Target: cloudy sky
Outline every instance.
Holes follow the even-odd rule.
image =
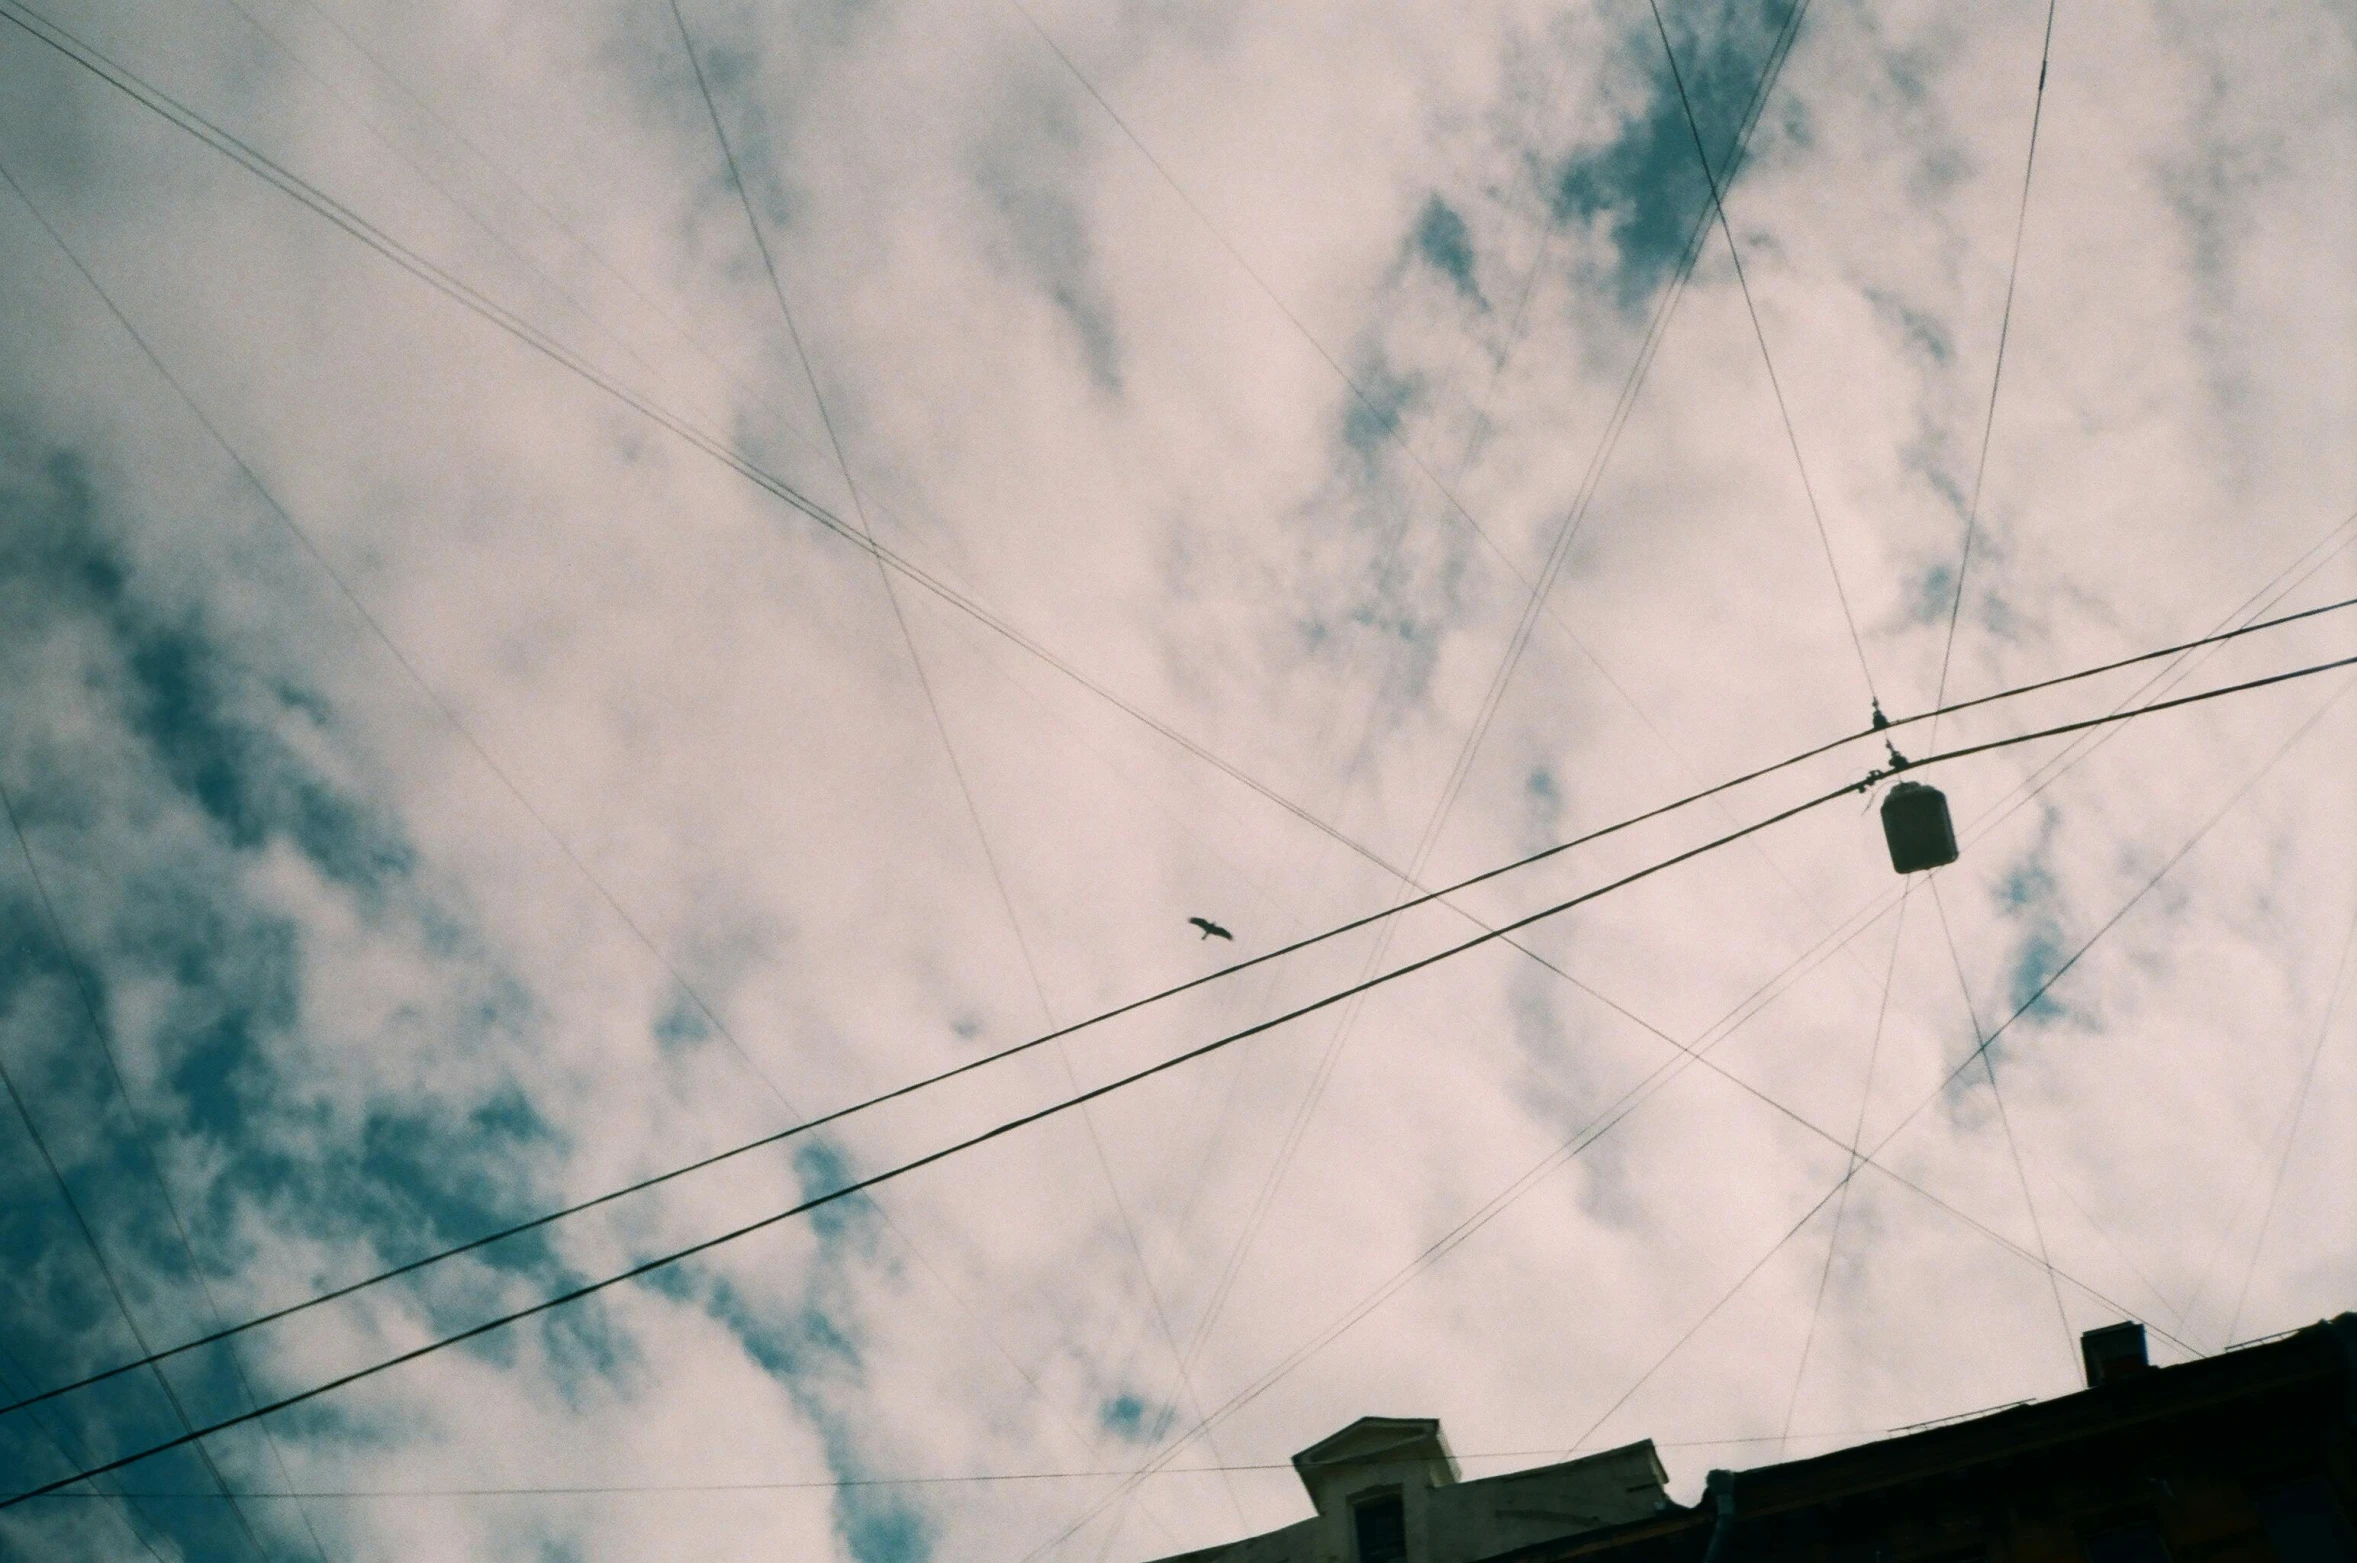
[[[2342,0],[2242,8],[2068,1],[2048,6],[1677,1],[1477,5],[501,3],[0,1],[0,924],[0,1389],[10,1401],[773,1131],[1492,867],[1867,724],[2031,680],[2357,593],[2357,17]],[[1651,1436],[1687,1498],[1704,1474],[2075,1387],[2077,1330],[2136,1316],[2169,1362],[2357,1306],[2356,674],[2345,671],[1939,766],[1964,850],[1950,870],[1895,877],[1866,798],[1847,797],[1611,895],[820,1212],[0,1517],[0,1552],[31,1558],[1153,1558],[1303,1517],[1286,1456],[1361,1414],[1439,1415],[1473,1475]],[[0,1418],[8,1492],[141,1448],[751,1220],[1394,968],[1864,776],[1884,755],[1866,743],[834,1126],[201,1352]],[[2351,654],[2333,615],[1902,732],[1917,756]]]

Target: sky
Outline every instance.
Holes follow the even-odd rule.
[[[1807,4],[1156,5],[298,0],[0,1],[0,1061],[0,1390],[9,1403],[957,1066],[1415,897],[1413,909],[672,1183],[0,1419],[9,1493],[201,1428],[790,1207],[1568,901],[1829,792],[1825,805],[852,1197],[1,1515],[0,1555],[54,1559],[1155,1559],[1306,1517],[1288,1456],[1361,1415],[1439,1416],[1471,1476],[1651,1437],[1687,1502],[1706,1473],[2078,1387],[2077,1332],[2134,1317],[2169,1363],[2357,1307],[2357,671],[2345,669],[1935,765],[1962,849],[1950,868],[1896,876],[1863,783],[1890,758],[1869,739],[1435,901],[1434,890],[1890,718],[2357,595],[2357,15],[2345,4]],[[2334,613],[1891,733],[1913,759],[2350,656],[2351,620]]]

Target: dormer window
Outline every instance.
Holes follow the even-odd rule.
[[[1355,1502],[1352,1508],[1356,1563],[1405,1563],[1408,1557],[1403,1497],[1395,1490]]]

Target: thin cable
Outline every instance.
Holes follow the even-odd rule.
[[[1972,823],[1973,831],[2010,816],[2037,798],[2064,774],[2128,730],[2123,726],[2071,741],[2068,746],[2034,769]],[[2219,621],[2221,627],[2247,611],[2257,616],[2284,600],[2357,540],[2352,534],[2311,562],[2307,559],[2334,536],[2357,525],[2357,513],[2353,513]],[[2123,711],[2157,689],[2163,692],[2178,686],[2215,653],[2215,645],[2197,642],[2188,644],[2187,654],[2157,671],[2115,705],[2114,711]],[[2202,646],[2199,656],[2191,653],[2194,646]],[[2285,577],[2300,573],[2285,585]]]
[[[765,404],[766,398],[729,368],[683,323],[575,229],[525,182],[509,171],[413,89],[386,62],[318,0],[299,0],[435,127],[514,192],[571,245],[637,299],[683,343],[749,401]],[[772,406],[767,408],[786,432],[809,444],[809,435]],[[621,340],[609,330],[609,339]]]
[[[2266,1178],[2266,1158],[2263,1154],[2250,1182],[2233,1207],[2209,1253],[2193,1291],[2183,1305],[2170,1305],[2173,1325],[2181,1327],[2199,1307],[2219,1263],[2240,1222],[2244,1210]],[[2273,1146],[2289,1132],[2305,1093],[2305,1075],[2283,1117],[2267,1136],[2267,1146]],[[2329,993],[2323,1025],[2328,1029],[2338,1002],[2341,978],[2349,953],[2345,947]],[[2357,915],[2352,918],[2351,939],[2357,939]],[[2231,1330],[2225,1340],[2233,1341]]]
[[[2066,1363],[2076,1363],[2078,1342],[2065,1308],[2038,1210],[2027,1178],[2025,1162],[2013,1130],[1994,1065],[1994,1053],[1983,1044],[1976,1048],[1986,1071],[1992,1097],[2030,1223],[2040,1262],[2044,1267],[2063,1338]],[[1980,1043],[1982,1028],[1940,892],[1938,873],[1928,875],[1936,912],[1976,1043]]]
[[[2234,1341],[2266,1241],[2317,1067],[2328,1039],[2348,971],[2352,948],[2357,948],[2357,917],[2353,917],[2350,932],[2345,938],[2326,1011],[2296,1093],[2285,1134],[2284,1147],[2277,1164],[2251,1256],[2222,1340]]]
[[[2278,749],[2274,756],[2242,783],[2235,793],[2098,928],[2072,955],[2060,964],[2002,1023],[1982,1039],[1977,1048],[1943,1078],[1937,1091],[1926,1097],[1875,1144],[1874,1155],[1887,1146],[1950,1085],[1978,1063],[1999,1038],[2037,1004],[2046,992],[2161,882],[2281,759],[2357,685],[2349,684],[2327,699]],[[2319,672],[2357,664],[2357,657],[2315,666]],[[2141,707],[2138,712],[2165,709],[2189,697]]]
[[[774,254],[756,212],[679,0],[669,0],[669,6],[743,214],[850,500],[861,534],[873,545],[875,533],[839,431],[829,409],[810,354],[787,297]],[[879,580],[934,728],[1046,1025],[1055,1030],[1057,1018],[935,691],[889,572],[880,554],[874,555]],[[1083,1106],[1079,1119],[1147,1298],[1189,1401],[1197,1398],[1127,1203],[1123,1198],[1093,1115]],[[1079,1088],[1067,1047],[1059,1041],[1056,1051],[1070,1089]],[[1241,1523],[1244,1514],[1231,1484],[1227,1493]]]
[[[328,559],[306,528],[299,523],[140,332],[4,163],[0,163],[0,180],[10,187],[145,359],[237,469],[245,482],[289,531],[407,677],[635,939],[655,959],[713,1029],[729,1044],[746,1067],[790,1114],[800,1114],[708,1002],[524,791],[501,763],[394,639]]]
[[[703,998],[700,992],[656,946],[640,925],[622,908],[611,892],[538,809],[449,704],[423,676],[413,661],[390,636],[301,526],[207,414],[183,382],[177,378],[58,231],[4,166],[0,166],[0,175],[31,210],[34,217],[169,388],[176,393],[199,424],[238,469],[242,477],[290,531],[404,673],[429,700],[525,812],[609,906],[642,945],[653,955],[706,1020],[731,1046],[748,1069],[792,1117],[799,1112],[780,1092],[774,1081],[754,1062],[726,1023]],[[907,1233],[902,1231],[890,1212],[879,1204],[875,1208],[889,1230],[904,1244],[923,1270],[977,1327],[992,1347],[1045,1404],[1054,1405],[1034,1375],[1013,1357],[989,1325]],[[252,1320],[233,1328],[220,1328],[218,1309],[200,1272],[199,1279],[215,1315],[216,1328],[208,1335],[158,1353],[143,1337],[138,1342],[144,1357],[159,1361],[196,1347],[229,1338],[264,1321]],[[114,1376],[125,1369],[110,1369],[81,1381],[0,1406],[0,1416],[64,1393]],[[389,1272],[340,1291],[343,1296],[395,1273]],[[274,1435],[263,1429],[274,1457],[284,1466]],[[795,1125],[772,1139],[801,1132],[813,1126],[806,1123]],[[317,1537],[308,1512],[301,1517],[317,1548]],[[233,1357],[233,1367],[243,1383],[244,1367]],[[465,1246],[473,1248],[498,1239],[494,1237]],[[259,1405],[259,1397],[247,1388],[248,1399]],[[1088,1442],[1067,1425],[1077,1441]],[[434,1258],[451,1257],[455,1251]]]
[[[1661,295],[1601,437],[1535,583],[1508,565],[1528,591],[1521,615],[1411,857],[1405,886],[1415,889],[1437,845],[1542,613],[1580,642],[1548,605],[1553,586],[1581,529],[1698,258],[1710,217],[1707,206],[1694,220],[1671,283]],[[1242,1273],[1242,1266],[1274,1202],[1337,1067],[1360,1011],[1356,1004],[1342,1015],[1287,1129],[1196,1335],[1198,1351]],[[1730,180],[1748,149],[1749,138],[1788,57],[1807,0],[1790,10],[1736,132],[1727,165]],[[1361,973],[1373,972],[1388,953],[1392,930],[1388,925],[1373,947]]]
[[[2248,778],[2175,854],[2100,927],[2032,993],[2015,1010],[1988,1038],[1984,1048],[2035,1006],[2055,984],[2125,917],[2218,823],[2266,775],[2357,685],[2348,685],[2325,700],[2277,749],[2270,759]],[[1339,1327],[1331,1327],[1327,1335],[1306,1349],[1298,1351],[1274,1372],[1238,1395],[1220,1414],[1224,1416],[1272,1386],[1276,1380],[1372,1311],[1372,1306],[1394,1294],[1412,1274],[1446,1251],[1453,1233],[1436,1244],[1397,1274],[1341,1323]],[[1952,1084],[1977,1062],[1977,1054],[1968,1057],[1932,1088],[1906,1116],[1865,1153],[1860,1167],[1845,1173],[1845,1182],[1864,1166],[1873,1166],[1882,1171],[1877,1159],[1885,1148],[1927,1107],[1942,1096]],[[1480,1214],[1479,1220],[1486,1221],[1535,1183],[1537,1175],[1555,1163],[1553,1157],[1529,1174],[1507,1195],[1495,1201]],[[1818,1205],[1811,1208],[1777,1244],[1745,1273],[1744,1282],[1757,1272],[1773,1254],[1795,1235],[1822,1204],[1821,1199]],[[2196,1356],[2203,1355],[2198,1350],[2157,1327],[2148,1326]],[[1731,1291],[1709,1310],[1713,1315],[1732,1297]],[[1657,1361],[1645,1374],[1648,1379],[1663,1364]],[[1583,1442],[1595,1430],[1592,1426],[1577,1442]],[[2099,1297],[2082,1283],[2074,1281],[2074,1285]],[[1461,1224],[1459,1231],[1476,1223],[1470,1221]],[[1695,1330],[1689,1330],[1680,1343],[1691,1337]],[[1826,1197],[1830,1199],[1836,1191],[1829,1190]],[[2018,1245],[2006,1244],[2019,1253]],[[1185,1446],[1183,1440],[1172,1451]],[[1624,1395],[1615,1408],[1629,1397]],[[1601,1417],[1595,1426],[1601,1426]]]
[[[1514,564],[1400,430],[1399,420],[1380,404],[1339,361],[1219,226],[1056,40],[1022,0],[1006,0],[1015,11],[1160,178],[1367,413],[1384,432],[1384,439],[1398,448],[1447,505],[1509,569],[1516,574]]]
[[[1211,1419],[1215,1423],[1232,1416],[1379,1309],[1418,1276],[1432,1268],[1551,1173],[1610,1132],[1697,1059],[1691,1055],[1665,1062],[1576,1134],[1409,1261],[1322,1330],[1224,1402]],[[2031,1008],[2175,866],[2261,778],[2270,772],[2356,684],[2329,697],[2157,873],[2035,990],[1997,1030],[2002,1032]],[[1850,1174],[1871,1167],[1919,1194],[1927,1192],[1891,1172],[1876,1159],[1902,1128],[1950,1087],[1975,1061],[1969,1057],[1921,1099],[1891,1132],[1862,1154]],[[1027,1556],[1027,1563],[1077,1532],[1118,1496],[1118,1490]],[[1206,1430],[1201,1424],[1164,1449],[1138,1476],[1159,1468]],[[1967,1218],[1967,1224],[2033,1264],[2036,1257],[1996,1232]],[[2150,1323],[2147,1327],[2197,1358],[2204,1353],[2168,1331]],[[2116,1311],[2126,1312],[2086,1283],[2065,1274],[2075,1287]],[[1778,1245],[1806,1225],[1807,1214]]]
[[[31,880],[46,924],[88,1027],[135,1143],[161,1198],[185,1262],[215,1329],[221,1329],[225,1316],[212,1290],[154,1146],[150,1130],[134,1106],[86,971],[74,955],[46,879],[31,848],[21,818],[5,785],[0,783],[0,810],[4,810]],[[227,1349],[232,1376],[249,1406],[262,1403],[241,1357],[233,1345]],[[285,1486],[293,1483],[275,1434],[265,1426],[261,1430],[265,1445]],[[306,1509],[296,1509],[320,1563],[326,1563],[324,1547]],[[143,1353],[152,1354],[154,1349],[135,1324],[132,1329]],[[229,1490],[207,1454],[206,1463],[225,1496]],[[0,167],[0,178],[15,186],[5,167]],[[23,1102],[18,1102],[20,1116],[26,1112]]]
[[[633,937],[659,963],[710,1026],[790,1114],[799,1112],[693,985],[555,827],[360,599],[309,533],[290,513],[157,353],[15,177],[0,166],[0,174],[141,353],[270,510],[284,524],[404,673]],[[25,25],[3,9],[0,18]]]
[[[1852,1182],[1860,1168],[1852,1162],[1837,1180],[1729,1287],[1569,1445],[1573,1452],[1585,1443],[1624,1406],[1717,1315],[1829,1203]]]
[[[1955,591],[1945,637],[1939,679],[1933,703],[1936,707],[1944,696],[1966,582],[1991,443],[2027,214],[2039,130],[2051,56],[2051,41],[2058,0],[2049,0],[2041,49],[2041,59],[2014,236],[1983,433],[1967,515],[1967,526],[1960,554]],[[1936,724],[1932,736],[1936,744]]]
[[[645,373],[679,390],[679,379],[663,371],[638,350],[636,346],[592,311],[572,290],[543,270],[534,259],[503,233],[476,206],[439,179],[393,139],[371,114],[367,113],[246,8],[244,0],[220,0],[242,18],[249,27],[363,127],[376,142],[445,200],[456,213],[592,330],[623,353]],[[350,35],[349,31],[312,0],[303,0],[309,9],[322,18],[399,89],[431,117],[431,113]],[[799,440],[810,444],[809,435],[780,416],[778,425]],[[600,258],[559,222],[557,226],[594,259]],[[532,202],[531,194],[510,178],[507,182]],[[532,203],[556,221],[537,200]],[[758,403],[764,400],[756,394],[748,398]],[[476,156],[490,166],[479,151]],[[620,278],[629,287],[628,278]]]
[[[1419,898],[1378,911],[1123,1004],[1050,1033],[1011,1046],[581,1202],[512,1225],[260,1315],[228,1330],[188,1341],[158,1355],[166,1358],[275,1322],[373,1286],[604,1205],[919,1092],[1084,1030],[1538,863],[1786,767],[1875,731],[1870,729],[1813,750],[1477,874]],[[2145,714],[2342,665],[2334,663],[2131,710],[2122,707],[2100,717],[1932,757],[1917,766],[2008,747],[2013,744],[2130,721]],[[75,1391],[145,1364],[132,1361],[0,1408],[0,1415]],[[1502,938],[1516,926],[1485,930],[1485,937]],[[1893,729],[1925,718],[1925,713],[1891,722]],[[2215,636],[2188,644],[2201,645],[2227,637]],[[2025,688],[2043,688],[2076,675]],[[1992,694],[1968,705],[2003,698]]]
[[[739,451],[605,376],[502,307],[369,223],[366,219],[17,0],[0,0],[0,18],[311,210],[428,285],[842,538],[880,556],[902,576],[1160,735],[1392,875],[1406,877],[1380,856],[1091,678],[970,597],[857,530]],[[1591,498],[1680,294],[1708,225],[1707,210],[1691,227],[1676,280],[1655,310],[1639,359],[1624,387],[1605,440],[1592,457],[1566,533],[1558,536],[1558,559]],[[1792,12],[1749,106],[1723,179],[1731,186],[1749,134],[1789,51],[1806,0]]]
[[[409,1362],[598,1293],[896,1179],[1258,1035],[1476,949],[1871,786],[1872,776],[1805,800],[1572,897],[1241,1030],[1233,1032],[889,1168],[699,1242],[345,1374],[267,1405],[70,1476],[0,1499],[0,1509],[301,1404]],[[2141,707],[2135,715],[2191,705],[2357,665],[2353,656]],[[2115,713],[1929,756],[1914,763],[1917,769],[2125,719]],[[2276,754],[2269,768],[2315,725],[2352,685],[2335,694]],[[2093,938],[2046,982],[2049,987],[2092,946]],[[1878,1143],[1876,1154],[1922,1110],[1920,1106]],[[2044,993],[2044,986],[2011,1017],[2016,1020]],[[2164,874],[2191,849],[2191,842],[2160,870]],[[2264,769],[2237,791],[2235,802],[2254,785]],[[2093,937],[2099,938],[2120,920],[2117,915]],[[2203,834],[2223,816],[2223,809],[2203,829]]]
[[[1713,170],[1669,35],[1657,0],[1648,0],[1693,146],[1709,190],[1711,210],[1724,237],[1772,391],[1842,613],[1873,707],[1879,710],[1879,701],[1862,641],[1788,407],[1725,208],[1718,177]]]
[[[798,1116],[797,1110],[779,1094],[776,1086],[751,1060],[725,1023],[628,914],[621,909],[612,894],[581,859],[423,675],[324,556],[309,535],[284,506],[145,339],[4,165],[0,165],[0,179],[9,183],[53,241],[165,383],[179,398],[266,506],[277,515],[399,667],[444,717],[531,819],[609,905],[716,1030],[731,1043],[739,1057],[789,1113]],[[1052,1405],[1038,1379],[1017,1361],[979,1313],[879,1203],[877,1213],[932,1280],[970,1320],[988,1342],[1044,1403]],[[219,1312],[215,1307],[216,1327],[210,1334],[159,1353],[143,1342],[140,1350],[159,1361],[205,1344],[226,1340],[263,1321],[250,1320],[233,1328],[218,1328]],[[110,1369],[76,1383],[0,1406],[0,1416],[64,1393],[115,1376],[123,1369]],[[283,1466],[274,1437],[264,1428],[274,1454]],[[306,1512],[302,1517],[316,1544],[316,1533]],[[784,1132],[791,1134],[812,1126],[803,1123]],[[232,1357],[242,1380],[244,1370]],[[343,1288],[343,1296],[360,1288]],[[249,1400],[260,1401],[248,1388]],[[389,1279],[391,1272],[372,1279]],[[480,1240],[468,1248],[483,1246]]]
[[[1432,849],[1461,791],[1543,612],[1554,618],[1548,601],[1597,497],[1610,462],[1689,283],[1709,230],[1711,210],[1707,205],[1694,216],[1668,285],[1660,293],[1635,357],[1564,516],[1506,650],[1493,674],[1473,725],[1461,747],[1439,801],[1419,842],[1418,857]],[[1787,15],[1730,146],[1723,168],[1723,181],[1731,187],[1748,152],[1749,140],[1794,45],[1808,0],[1802,0]]]
[[[2303,722],[2258,771],[2253,774],[2137,892],[1995,1030],[1980,1041],[1974,1053],[1947,1075],[1904,1118],[1878,1141],[1871,1155],[1878,1156],[1920,1112],[1938,1098],[1976,1062],[1985,1063],[1995,1038],[2038,1003],[2048,989],[2152,890],[2266,774],[2357,685],[2344,685]],[[1829,1190],[1705,1312],[1702,1317],[1574,1442],[1583,1443],[1711,1319],[1793,1238],[1816,1212],[1856,1175],[1854,1167],[1846,1171],[1835,1190]],[[2055,1274],[2049,1262],[2046,1267],[2050,1282]],[[2061,1308],[2058,1290],[2055,1304]],[[2067,1316],[2063,1326],[2068,1335]]]
[[[1673,867],[1856,791],[1859,784],[1850,784],[1789,807],[1730,834],[1709,841],[1521,919],[1243,1029],[1239,1030],[903,1163],[626,1270],[484,1322],[170,1441],[1,1500],[0,1509],[313,1399],[408,1362],[581,1299],[878,1186],[1199,1058],[1352,998],[1365,989],[1392,982]]]
[[[1399,869],[1303,807],[1097,680],[980,602],[847,521],[724,440],[611,377],[517,315],[377,227],[365,218],[16,0],[0,0],[0,17],[218,153],[232,160],[445,296],[837,536],[884,561],[888,567],[1163,738],[1392,875],[1403,878]]]
[[[80,1234],[123,1321],[184,1432],[181,1443],[194,1443],[197,1456],[221,1497],[229,1501],[231,1513],[257,1558],[268,1559],[244,1509],[235,1499],[176,1390],[162,1370],[161,1361],[128,1304],[126,1294],[79,1201],[73,1193],[4,1061],[0,1061],[0,1082]],[[5,787],[0,787],[0,810],[4,810],[54,937],[64,953],[62,928],[23,831],[22,822]],[[111,1070],[114,1062],[86,989],[82,988],[77,969],[73,981]],[[247,1389],[249,1405],[261,1405],[240,1371],[239,1380]],[[133,1119],[134,1137],[145,1149],[145,1141]],[[161,1188],[161,1175],[150,1154],[150,1166]],[[173,1204],[167,1187],[162,1191],[168,1209]],[[193,1269],[196,1263],[191,1249],[188,1256]],[[63,956],[72,967],[70,952]]]
[[[538,1485],[505,1487],[325,1489],[296,1492],[242,1492],[240,1498],[402,1499],[570,1496],[613,1496],[750,1492],[807,1491],[1096,1479],[1130,1475],[1125,1468],[1079,1470],[976,1473],[788,1481]],[[1227,1472],[1295,1472],[1289,1460],[1162,1467],[1157,1476],[1217,1474]],[[1777,1441],[1774,1434],[1695,1440],[1650,1440],[1657,1449],[1737,1447]],[[1805,1441],[1876,1437],[1908,1431],[1900,1428],[1854,1428],[1792,1434]],[[1451,1451],[1457,1461],[1523,1459],[1555,1453],[1550,1448],[1501,1451]],[[123,1497],[178,1498],[210,1495],[179,1492],[125,1492]],[[52,1498],[84,1499],[101,1495],[61,1492]]]
[[[70,972],[93,1035],[104,1059],[117,1096],[172,1221],[173,1228],[217,1333],[222,1332],[224,1315],[196,1256],[187,1229],[144,1127],[132,1102],[94,999],[79,965],[73,958],[65,940],[64,930],[11,801],[6,803],[9,820],[37,890],[54,939]],[[0,182],[5,182],[48,236],[76,267],[125,329],[130,332],[129,324],[65,243],[62,236],[33,202],[29,194],[4,162],[0,162]],[[261,1402],[241,1357],[233,1344],[228,1349],[231,1369],[241,1391],[249,1404],[258,1406]],[[281,1476],[282,1483],[291,1486],[291,1478],[275,1434],[265,1425],[262,1430],[266,1447]],[[298,1504],[297,1511],[316,1557],[325,1563],[325,1550],[308,1510]],[[163,368],[144,340],[131,330],[133,339],[160,372]],[[143,1354],[154,1356],[154,1349],[141,1335],[140,1346]],[[182,389],[167,371],[164,377],[177,391]],[[219,433],[208,421],[205,428],[219,441]],[[0,790],[0,801],[6,801],[4,790]],[[211,1464],[209,1454],[206,1458],[209,1469]],[[222,1483],[222,1491],[227,1492],[226,1484]],[[241,1511],[240,1524],[245,1522]],[[221,1481],[216,1471],[216,1483]]]
[[[1863,1134],[1863,1126],[1872,1098],[1875,1072],[1887,1019],[1895,969],[1903,938],[1906,911],[1913,885],[1910,879],[1902,895],[1881,991],[1857,1113],[1848,1144],[1848,1168],[1854,1171]],[[1782,1458],[1800,1395],[1837,1252],[1846,1210],[1849,1184],[1845,1180],[1836,1203],[1835,1218],[1787,1404],[1778,1447],[1778,1459]]]
[[[155,1355],[129,1307],[121,1286],[79,1202],[72,1193],[4,1062],[0,1062],[0,1083],[50,1175],[100,1273],[116,1309],[141,1351],[152,1359]],[[150,1362],[151,1373],[186,1433],[172,1442],[172,1448],[195,1443],[197,1456],[216,1487],[215,1495],[228,1500],[238,1525],[257,1558],[267,1557],[245,1514],[201,1440],[216,1429],[197,1429],[179,1396],[157,1363]],[[86,1470],[78,1476],[61,1479],[54,1485],[60,1489],[103,1472]]]
[[[140,1509],[137,1496],[127,1493],[117,1481],[112,1492],[95,1481],[87,1493],[68,1491],[53,1495],[60,1498],[94,1498],[121,1506],[111,1510],[140,1547],[159,1563],[164,1563],[162,1556],[135,1518],[155,1528],[153,1520]],[[70,1468],[86,1463],[88,1456],[75,1456],[63,1435],[51,1426],[47,1418],[36,1416],[35,1427]],[[20,1376],[31,1382],[21,1364],[4,1346],[0,1346],[0,1364],[5,1364],[5,1371],[0,1371],[0,1385],[11,1395],[17,1394],[16,1380]],[[193,1498],[212,1498],[212,1493],[198,1492],[184,1495]]]

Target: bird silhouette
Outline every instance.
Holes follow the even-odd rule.
[[[1224,940],[1233,940],[1233,934],[1225,928],[1205,918],[1199,917],[1189,917],[1188,922],[1202,930],[1201,938],[1206,939],[1216,936]]]

